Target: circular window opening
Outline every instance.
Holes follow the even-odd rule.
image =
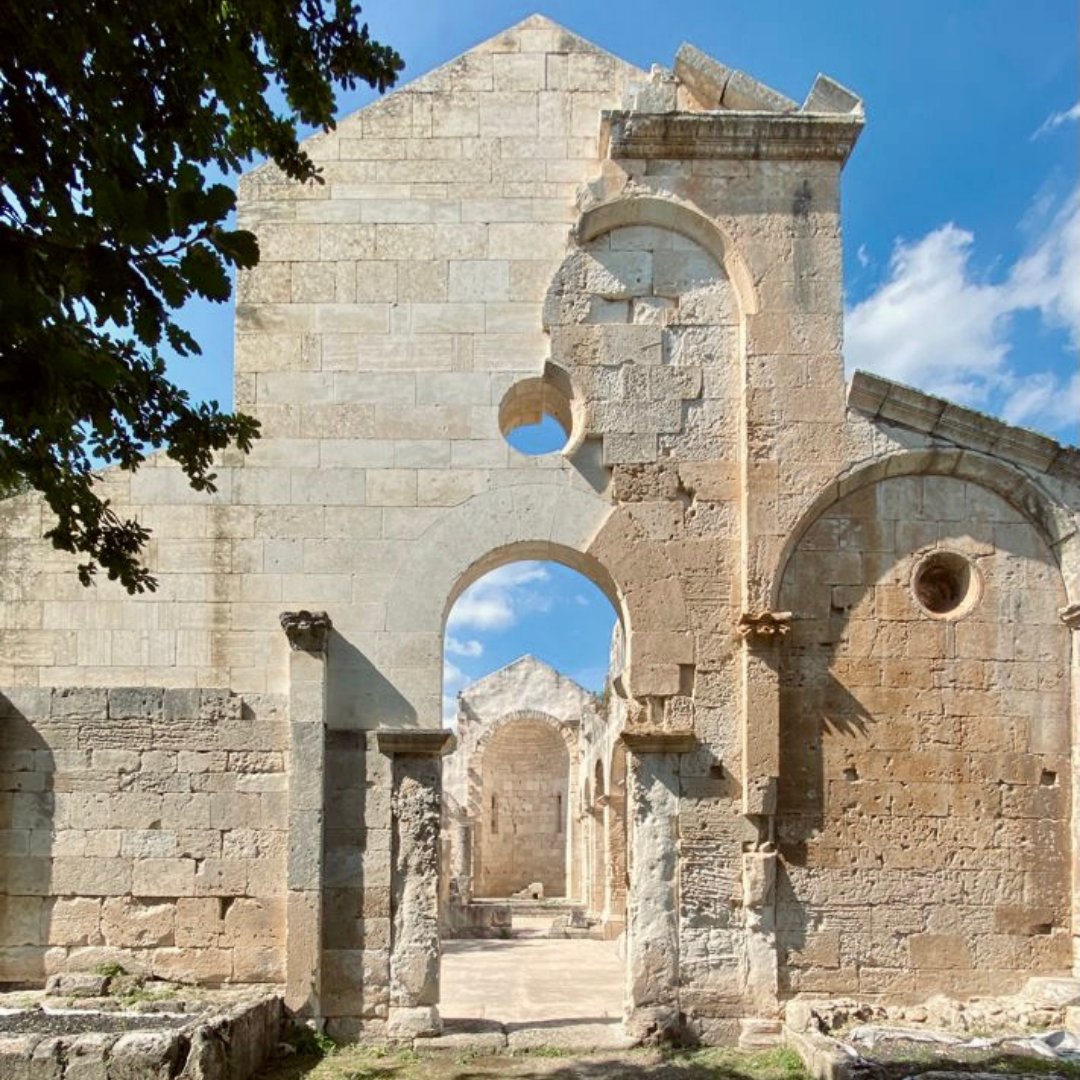
[[[978,575],[970,560],[956,552],[940,551],[929,555],[917,565],[913,576],[912,587],[916,600],[928,614],[938,617],[956,617],[966,613],[977,602],[981,589]]]
[[[508,443],[519,452],[535,456],[562,451],[568,442],[572,426],[572,412],[569,394],[550,376],[526,379],[514,384],[504,396],[499,408],[499,423],[501,432]]]

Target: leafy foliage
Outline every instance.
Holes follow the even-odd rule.
[[[259,427],[252,417],[222,412],[216,402],[194,403],[166,377],[163,344],[183,357],[201,352],[174,315],[194,295],[223,303],[231,293],[230,267],[252,267],[259,259],[254,235],[227,226],[236,198],[229,186],[207,181],[207,171],[234,172],[258,155],[267,155],[293,181],[319,181],[317,169],[298,144],[297,124],[332,127],[336,87],[353,88],[362,80],[381,91],[392,85],[403,63],[393,50],[372,40],[349,0],[91,0],[81,5],[60,0],[8,6],[0,46],[0,327],[0,494],[31,486],[41,492],[57,519],[49,534],[56,547],[86,556],[78,571],[86,584],[99,566],[133,593],[155,588],[155,581],[138,559],[149,534],[136,520],[122,520],[95,488],[93,470],[109,464],[134,471],[150,448],[166,447],[196,490],[214,491],[213,452],[232,444],[248,451]],[[274,92],[287,103],[285,116],[274,111]]]

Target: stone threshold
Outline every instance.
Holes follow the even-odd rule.
[[[436,1053],[470,1051],[492,1054],[509,1053],[555,1048],[562,1050],[589,1051],[624,1050],[636,1046],[638,1041],[627,1035],[620,1021],[579,1018],[511,1022],[452,1018],[443,1020],[443,1033],[437,1036],[415,1038],[411,1044],[415,1051]]]

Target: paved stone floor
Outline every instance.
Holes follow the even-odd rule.
[[[502,1031],[512,1046],[523,1048],[530,1044],[610,1046],[622,1044],[621,1019],[625,968],[615,942],[580,939],[552,939],[530,936],[515,937],[507,940],[460,940],[443,942],[440,1010],[448,1032],[468,1030]]]

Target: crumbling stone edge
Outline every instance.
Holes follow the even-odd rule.
[[[247,1080],[266,1063],[280,1040],[284,1004],[279,996],[273,995],[243,1002],[220,1016],[192,1021],[192,1025],[170,1030],[152,1030],[110,1034],[90,1032],[67,1036],[45,1036],[30,1034],[0,1036],[0,1077],[53,1078],[72,1076],[172,1077],[176,1080]]]
[[[797,1053],[808,1073],[816,1080],[852,1080],[854,1060],[846,1052],[838,1041],[824,1034],[798,1031],[785,1023],[782,1034],[783,1045]]]

